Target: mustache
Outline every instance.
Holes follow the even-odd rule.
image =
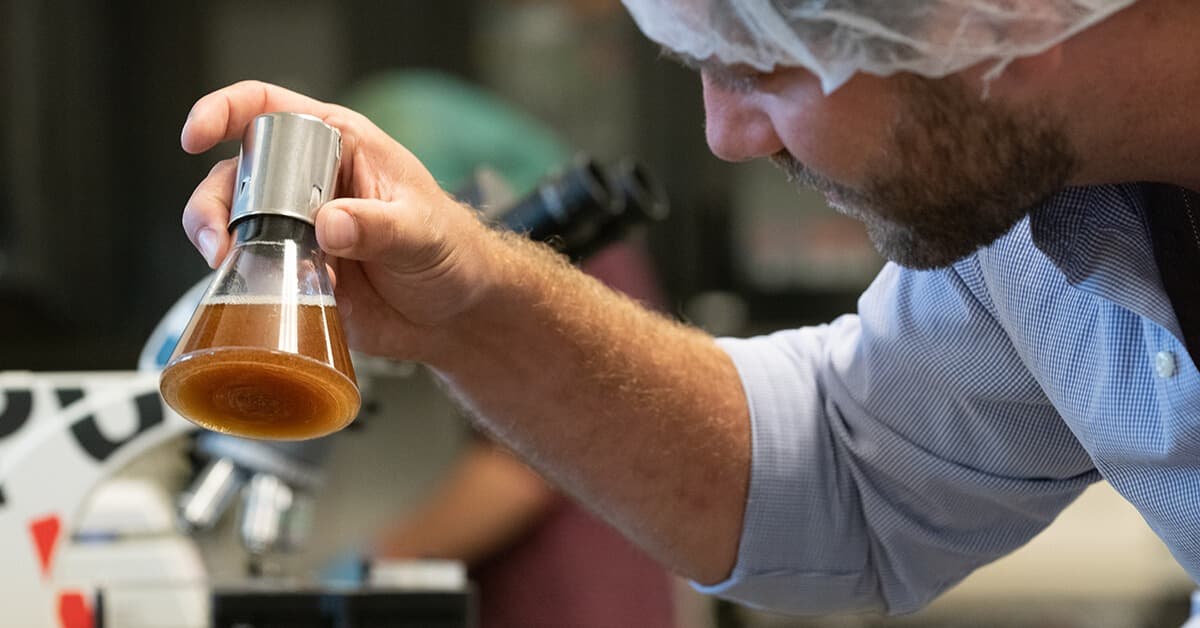
[[[783,171],[787,177],[788,181],[802,185],[808,185],[809,181],[817,177],[801,162],[785,150],[781,150],[768,158],[771,163]]]
[[[828,197],[834,197],[853,204],[860,204],[864,199],[862,194],[858,191],[836,182],[816,172],[785,150],[778,152],[768,158],[770,162],[784,172],[787,179],[798,186],[812,189],[824,194]],[[854,217],[858,217],[858,209],[844,206],[838,204],[833,207],[841,213]]]
[[[840,196],[845,196],[853,192],[848,188],[831,180],[817,173],[785,150],[783,150],[769,157],[770,161],[784,172],[789,181],[800,186],[811,188],[823,193],[834,193]]]

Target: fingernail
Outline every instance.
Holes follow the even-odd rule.
[[[180,140],[181,146],[184,146],[185,144],[184,138],[187,136],[188,128],[192,120],[192,112],[190,111],[182,127],[180,135]]]
[[[192,124],[197,121],[200,116],[197,115],[198,106],[202,103],[196,101],[189,110],[182,126],[180,134],[181,146],[183,146],[186,152],[191,152],[184,139],[188,136]]]
[[[214,267],[214,258],[216,254],[218,245],[218,239],[216,234],[211,228],[203,228],[198,234],[197,239],[201,253],[210,267]]]
[[[324,247],[330,250],[343,250],[353,247],[357,241],[357,223],[349,213],[336,207],[328,207],[321,212],[328,214],[324,219]]]

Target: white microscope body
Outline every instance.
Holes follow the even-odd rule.
[[[171,537],[172,512],[153,509],[153,495],[125,509],[124,521],[98,521],[105,533],[158,536],[139,552],[127,553],[121,561],[90,561],[81,554],[76,561],[63,561],[64,548],[71,544],[72,534],[90,532],[80,525],[83,505],[96,486],[136,457],[196,427],[169,409],[158,396],[158,372],[130,372],[100,373],[56,373],[0,372],[0,557],[0,596],[5,600],[3,625],[26,628],[52,627],[81,628],[94,626],[92,601],[97,585],[134,580],[195,582],[204,580],[203,564],[194,547],[182,537]],[[150,550],[150,560],[136,560]],[[127,487],[127,497],[139,490]]]

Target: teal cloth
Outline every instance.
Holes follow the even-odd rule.
[[[449,75],[427,70],[403,70],[378,74],[353,87],[342,100],[345,105],[363,114],[417,156],[444,188],[453,190],[465,184],[477,167],[486,166],[499,174],[519,196],[532,189],[543,175],[569,159],[570,152],[566,145],[544,125],[485,90]]]

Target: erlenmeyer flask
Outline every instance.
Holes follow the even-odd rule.
[[[159,389],[168,404],[187,419],[215,431],[254,438],[307,439],[338,431],[354,419],[361,402],[323,254],[317,244],[311,216],[331,195],[340,155],[339,133],[316,118],[294,114],[265,114],[251,122],[243,142],[235,202],[230,222],[236,240],[186,329],[162,375]]]

